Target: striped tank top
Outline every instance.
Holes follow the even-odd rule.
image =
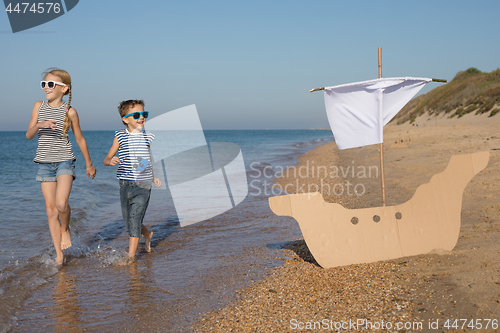
[[[67,103],[63,103],[60,107],[56,108],[49,106],[47,101],[43,101],[38,111],[38,122],[49,120],[57,120],[57,126],[55,129],[47,128],[38,129],[38,146],[36,155],[33,161],[37,163],[52,163],[76,159],[72,151],[72,145],[68,137],[64,137],[62,131],[64,123],[64,119],[66,114]]]
[[[131,133],[126,129],[115,131],[115,134],[119,143],[118,158],[121,160],[117,172],[117,178],[119,179],[132,181],[153,180],[152,163],[150,155],[150,146],[154,138],[153,134],[144,130],[137,133]]]

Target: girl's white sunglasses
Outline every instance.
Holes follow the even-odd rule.
[[[43,89],[47,86],[48,88],[52,89],[56,86],[55,85],[65,86],[67,85],[61,82],[55,81],[41,81],[41,88]]]

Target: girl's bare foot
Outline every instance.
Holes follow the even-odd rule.
[[[119,266],[125,266],[131,264],[133,261],[134,263],[135,257],[133,258],[129,256],[128,258],[122,258],[124,259],[120,261],[116,264]]]
[[[151,252],[151,241],[153,234],[153,232],[151,231],[148,236],[144,236],[145,238],[145,249],[147,253]]]
[[[55,261],[58,266],[62,266],[64,261],[64,256],[58,257],[60,256],[58,256]]]
[[[72,246],[70,231],[69,229],[64,232],[62,232],[61,239],[61,249],[64,250]]]

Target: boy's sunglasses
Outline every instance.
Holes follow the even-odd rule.
[[[146,119],[148,118],[149,114],[149,112],[148,111],[145,111],[141,112],[135,112],[127,115],[122,118],[126,118],[130,116],[133,116],[134,119],[139,119],[141,115]]]
[[[61,82],[53,81],[41,81],[41,88],[43,89],[47,86],[48,88],[53,89],[56,85],[65,86],[67,85]]]

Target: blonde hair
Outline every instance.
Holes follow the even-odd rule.
[[[66,138],[68,132],[71,127],[72,123],[68,113],[71,107],[72,91],[71,82],[71,78],[68,72],[64,70],[56,68],[50,68],[45,72],[43,74],[44,79],[48,73],[57,76],[61,79],[61,82],[67,85],[68,89],[64,94],[65,95],[69,94],[69,98],[63,125],[63,134]]]
[[[126,100],[128,101],[123,101],[119,104],[118,109],[119,112],[121,117],[123,118],[129,111],[129,109],[134,107],[137,105],[141,105],[143,108],[145,104],[143,100]],[[126,125],[126,124],[122,119],[123,124]]]

